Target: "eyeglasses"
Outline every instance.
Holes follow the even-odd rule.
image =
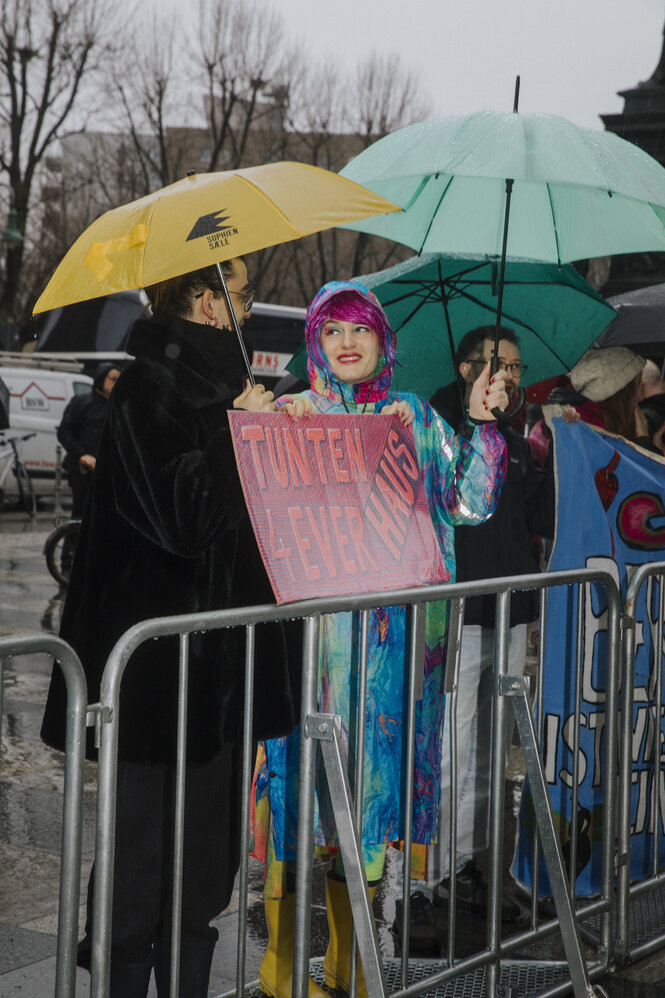
[[[229,289],[229,294],[238,295],[243,298],[243,309],[247,312],[251,311],[256,297],[256,290],[251,287],[248,291],[238,292]],[[204,296],[205,290],[194,296],[194,301]]]
[[[230,291],[231,294],[241,295],[243,302],[243,307],[245,311],[249,312],[254,304],[256,294],[256,290],[254,288],[250,288],[247,292],[238,292]]]
[[[511,373],[515,379],[520,379],[529,366],[520,362],[508,363],[500,361],[498,363],[498,369],[502,371]],[[485,365],[487,361],[483,359],[468,359],[465,363]]]

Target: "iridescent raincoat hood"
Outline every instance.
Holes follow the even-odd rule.
[[[305,336],[308,359],[308,373],[312,390],[316,393],[332,400],[349,401],[355,404],[372,403],[386,398],[391,385],[395,360],[396,339],[381,305],[371,291],[357,281],[332,281],[323,286],[311,302],[306,312]],[[376,330],[380,344],[380,355],[376,370],[370,379],[353,385],[346,385],[335,378],[330,369],[320,341],[320,331],[325,319],[334,316],[334,310],[329,307],[332,299],[342,292],[354,292],[375,306],[383,317],[383,328]]]

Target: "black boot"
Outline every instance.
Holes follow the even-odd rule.
[[[109,998],[146,998],[153,964],[153,947],[143,958],[131,963],[125,963],[111,957]],[[78,945],[77,965],[90,972],[91,954],[91,938],[87,932],[85,936]]]
[[[182,941],[180,949],[179,998],[208,998],[208,988],[213,955],[216,939],[195,942]],[[154,947],[154,967],[158,998],[170,998],[170,973],[171,951],[170,946],[157,943]]]
[[[146,998],[152,967],[152,955],[142,963],[125,964],[111,965],[109,998]]]

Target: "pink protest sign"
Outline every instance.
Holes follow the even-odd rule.
[[[448,580],[423,491],[412,431],[396,418],[378,415],[316,415],[296,421],[281,413],[259,414],[235,410],[229,414],[238,467],[255,534],[278,604],[306,598],[391,590]]]

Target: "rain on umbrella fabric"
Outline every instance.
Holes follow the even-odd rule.
[[[139,288],[197,269],[380,212],[397,211],[396,206],[359,185],[326,170],[296,162],[282,162],[220,173],[194,174],[142,198],[104,213],[82,233],[62,260],[33,310],[39,312],[108,294]]]
[[[582,128],[558,116],[485,111],[465,116],[417,123],[383,137],[352,160],[340,173],[402,206],[403,214],[351,224],[347,227],[382,236],[409,246],[418,252],[500,255],[506,195],[505,179],[514,179],[507,255],[557,263],[604,255],[652,250],[665,251],[665,169],[641,149],[611,133]]]

